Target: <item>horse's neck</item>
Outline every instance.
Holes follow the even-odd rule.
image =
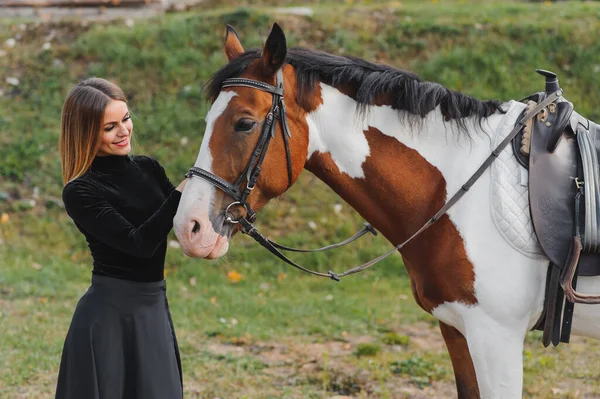
[[[414,130],[389,106],[369,106],[363,119],[356,114],[356,102],[333,87],[321,84],[322,106],[308,115],[309,133],[309,147],[306,168],[327,184],[392,241],[399,241],[410,235],[438,210],[468,179],[490,152],[491,138],[504,115],[495,115],[482,121],[486,133],[481,132],[478,123],[468,123],[470,133],[458,132],[454,122],[445,122],[439,109],[430,112]]]

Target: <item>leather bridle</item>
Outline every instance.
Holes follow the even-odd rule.
[[[377,263],[403,247],[442,217],[472,186],[503,150],[523,128],[527,122],[549,104],[557,100],[563,94],[560,89],[551,94],[525,115],[521,119],[504,139],[491,153],[464,185],[449,199],[443,207],[411,236],[385,253],[368,262],[341,273],[335,273],[330,270],[325,273],[310,270],[297,264],[281,253],[278,249],[296,252],[317,252],[340,247],[350,243],[369,232],[377,236],[377,232],[370,224],[366,223],[364,228],[353,236],[339,243],[316,249],[297,249],[278,244],[261,235],[253,224],[256,218],[256,213],[248,204],[247,199],[256,184],[270,141],[275,135],[277,120],[282,124],[282,134],[286,153],[288,174],[288,189],[292,183],[292,164],[289,143],[291,136],[287,122],[286,108],[284,102],[284,82],[281,68],[276,75],[276,86],[254,80],[242,78],[233,78],[224,80],[221,88],[241,86],[258,89],[272,94],[272,105],[265,119],[262,131],[256,147],[246,167],[233,185],[216,175],[201,168],[193,166],[185,176],[189,178],[194,176],[202,178],[220,189],[231,197],[234,201],[228,205],[225,211],[225,221],[234,224],[241,223],[243,233],[250,236],[276,256],[287,263],[301,270],[314,275],[330,278],[335,281],[340,281],[341,277],[359,272]],[[235,206],[240,206],[246,209],[246,215],[235,220],[229,209]]]
[[[275,136],[277,120],[281,122],[283,139],[286,153],[288,176],[288,189],[292,184],[292,163],[289,145],[290,132],[288,127],[283,93],[283,75],[280,69],[276,76],[276,87],[263,82],[242,78],[233,78],[225,80],[222,84],[222,88],[241,86],[258,89],[272,94],[272,102],[271,107],[264,121],[263,127],[257,144],[246,167],[233,185],[222,178],[212,173],[197,167],[192,167],[185,177],[197,176],[206,180],[226,193],[234,200],[226,209],[226,221],[234,224],[240,221],[233,218],[229,208],[236,206],[242,206],[246,211],[245,219],[253,223],[256,218],[256,213],[248,204],[247,199],[254,188],[261,171],[261,167],[266,155],[271,139]]]
[[[233,184],[218,176],[204,169],[193,166],[186,175],[187,179],[194,176],[204,179],[224,192],[234,200],[225,208],[225,222],[233,224],[238,224],[242,226],[241,232],[249,235],[275,255],[289,264],[311,274],[327,277],[339,281],[338,275],[332,272],[324,273],[309,270],[295,263],[282,254],[279,250],[298,252],[318,252],[336,248],[349,244],[369,232],[377,236],[376,230],[369,224],[365,223],[364,228],[351,237],[341,242],[316,249],[298,249],[285,246],[270,240],[261,235],[252,223],[256,220],[256,213],[247,202],[248,197],[256,185],[271,139],[275,136],[277,121],[280,121],[286,155],[288,178],[288,189],[292,184],[293,179],[292,170],[292,162],[289,141],[291,135],[287,121],[286,109],[284,101],[284,81],[281,68],[276,75],[276,87],[263,82],[244,78],[234,78],[223,80],[222,88],[239,86],[253,88],[267,92],[272,95],[272,102],[271,107],[265,119],[258,142],[245,169]],[[242,206],[247,213],[236,220],[231,212],[231,207]]]

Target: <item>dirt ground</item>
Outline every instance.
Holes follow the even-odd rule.
[[[352,336],[346,335],[342,340],[311,343],[300,343],[292,341],[262,342],[249,345],[237,345],[217,343],[211,343],[205,349],[215,355],[240,356],[248,356],[256,358],[268,366],[262,371],[274,379],[279,386],[296,385],[298,379],[319,381],[325,368],[329,377],[329,386],[340,394],[330,397],[337,399],[349,399],[359,397],[378,397],[377,392],[381,390],[382,382],[373,379],[367,370],[348,360],[355,357],[355,351],[358,344],[373,343],[374,336]],[[420,387],[411,382],[410,378],[400,375],[393,375],[382,383],[390,398],[422,399],[439,398],[451,398],[456,396],[456,389],[453,381],[431,381],[428,386]],[[411,350],[420,350],[437,353],[445,352],[445,344],[438,330],[427,323],[420,322],[415,324],[402,327],[401,333],[410,338]],[[400,346],[393,346],[391,350],[401,351],[406,350]],[[193,387],[188,386],[189,394],[195,394]],[[328,354],[324,365],[324,353]]]

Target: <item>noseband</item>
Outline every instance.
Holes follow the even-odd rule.
[[[256,213],[247,202],[247,198],[254,188],[261,171],[261,166],[265,158],[271,139],[275,136],[277,120],[281,123],[287,162],[288,178],[288,189],[292,183],[292,166],[289,140],[291,136],[287,122],[286,110],[284,100],[283,81],[283,74],[280,69],[276,76],[276,87],[259,81],[241,78],[233,78],[225,80],[222,84],[222,88],[242,86],[261,90],[272,94],[272,102],[271,107],[264,121],[263,127],[257,144],[246,167],[233,185],[212,173],[197,167],[192,167],[185,177],[197,176],[206,180],[223,191],[235,200],[226,208],[226,220],[230,223],[239,223],[239,219],[235,220],[229,210],[235,206],[243,206],[247,212],[245,218],[250,222],[254,222],[256,218]]]

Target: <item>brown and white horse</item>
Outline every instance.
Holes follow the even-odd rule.
[[[502,126],[512,126],[525,105],[515,101],[503,103],[481,101],[433,83],[423,82],[415,74],[354,58],[336,56],[304,49],[287,49],[284,32],[275,24],[263,49],[245,52],[235,32],[229,27],[224,49],[229,63],[215,74],[208,89],[213,105],[206,118],[207,126],[195,165],[231,183],[235,182],[249,162],[272,104],[272,94],[252,87],[221,87],[226,79],[240,77],[275,85],[277,72],[283,72],[291,161],[291,184],[305,168],[322,180],[395,245],[410,237],[465,183],[491,151],[490,135]],[[492,220],[490,194],[491,178],[489,168],[465,196],[437,222],[402,249],[401,254],[410,277],[414,297],[419,305],[437,318],[452,361],[459,398],[519,398],[522,394],[522,354],[524,337],[540,316],[548,261],[543,255],[527,255],[506,241]],[[191,257],[218,258],[227,252],[229,240],[237,228],[226,220],[225,211],[233,199],[204,179],[194,178],[187,182],[174,223],[175,231],[185,253]],[[281,124],[277,123],[277,130],[268,148],[256,186],[247,199],[250,207],[257,210],[289,188],[288,167]],[[576,305],[573,323],[573,334],[600,338],[600,307]],[[600,286],[598,278],[579,278],[578,290],[591,293]]]

